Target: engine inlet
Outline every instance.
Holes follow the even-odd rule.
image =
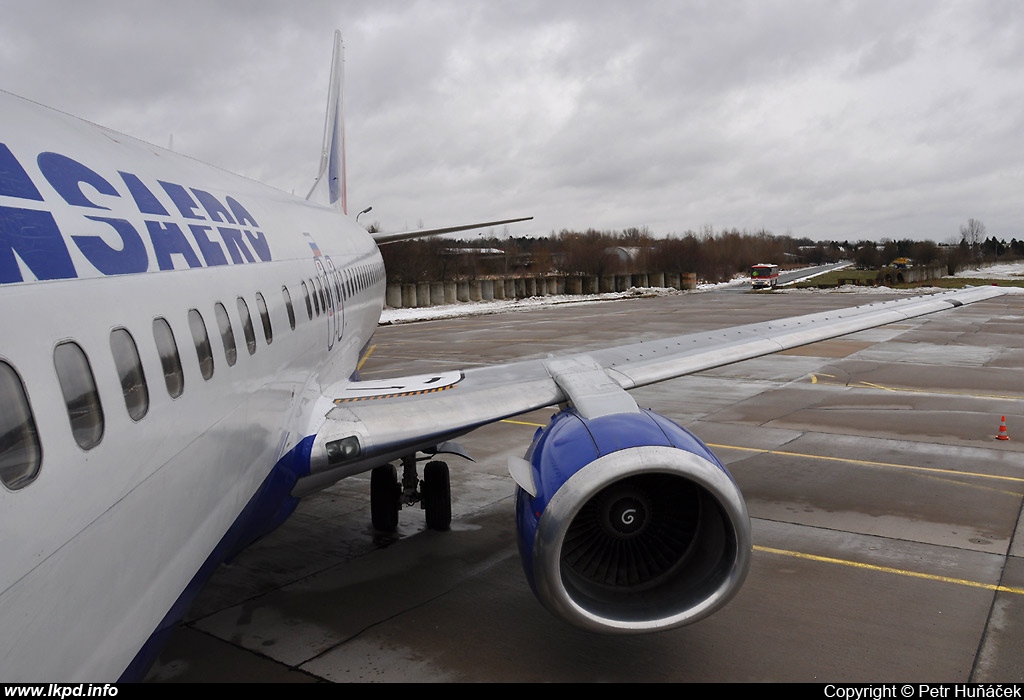
[[[563,564],[575,574],[594,584],[617,587],[641,587],[656,584],[661,577],[669,574],[685,557],[693,542],[700,511],[700,504],[696,487],[685,481],[666,474],[646,474],[623,480],[605,488],[582,508],[568,529],[562,552]]]

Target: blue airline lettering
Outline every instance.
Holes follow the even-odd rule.
[[[170,183],[160,180],[159,183],[167,193],[182,215],[187,218],[202,220],[206,218],[197,213],[199,206],[192,198],[184,187],[174,183]]]
[[[190,188],[207,213],[211,221],[219,221],[225,223],[232,224],[236,223],[229,210],[212,195],[205,191],[195,188]]]
[[[225,200],[233,212],[239,226],[247,225],[256,228],[260,227],[246,209],[231,196],[226,196]]]
[[[152,192],[146,187],[136,175],[129,173],[119,171],[120,174],[141,213],[168,216],[168,212],[162,205]]]
[[[0,143],[0,195],[38,201],[43,201],[43,198],[33,183],[30,177],[5,144]]]
[[[99,209],[109,210],[109,208],[95,203],[86,196],[81,187],[83,183],[90,185],[99,193],[116,197],[120,196],[111,184],[97,173],[81,163],[60,154],[45,152],[37,156],[37,163],[42,173],[49,183],[68,204]]]
[[[146,221],[147,226],[160,270],[175,270],[171,256],[175,254],[182,255],[191,268],[203,267],[201,263],[179,227],[176,223],[168,222]]]
[[[0,284],[22,281],[22,273],[15,256],[15,252],[39,280],[76,278],[77,275],[65,242],[57,225],[51,214],[45,211],[0,207]]]
[[[241,265],[243,256],[250,263],[256,262],[243,239],[241,230],[217,227],[232,259],[233,263]]]
[[[212,266],[227,265],[228,263],[220,244],[209,239],[208,233],[213,227],[205,225],[191,224],[189,228],[198,246],[207,266]]]
[[[142,220],[151,243],[157,270],[174,270],[177,255],[191,268],[273,261],[273,256],[265,234],[247,209],[233,197],[225,196],[223,202],[207,190],[156,180],[182,217],[193,220],[208,220],[222,225],[187,224],[194,245],[184,232],[185,222]],[[65,237],[51,212],[38,209],[0,206],[0,284],[23,282],[23,265],[39,280],[66,279],[79,277]],[[83,214],[84,218],[111,227],[108,236],[75,233],[68,236],[89,263],[104,276],[148,272],[154,266],[138,224],[123,218]],[[44,179],[67,204],[89,210],[111,210],[97,196],[125,198],[113,183],[84,164],[60,153],[44,152],[37,156],[36,163]],[[0,196],[40,202],[46,201],[26,169],[6,144],[0,142]],[[143,215],[173,217],[149,186],[133,173],[118,170],[118,174],[137,210]],[[111,233],[120,240],[120,245],[111,245]]]
[[[133,225],[128,220],[94,216],[87,216],[88,219],[109,224],[120,237],[123,246],[119,249],[110,246],[99,236],[71,235],[80,250],[95,268],[105,275],[127,274],[145,272],[148,267],[148,255],[143,240]]]
[[[244,230],[244,233],[249,243],[255,250],[257,254],[263,262],[270,262],[272,258],[269,246],[262,231],[256,231]]]

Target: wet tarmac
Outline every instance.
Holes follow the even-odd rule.
[[[642,637],[598,636],[575,629],[550,616],[534,598],[520,568],[513,521],[513,483],[506,470],[507,455],[520,456],[552,410],[539,411],[480,429],[461,440],[477,462],[452,458],[453,524],[449,533],[427,531],[422,510],[402,510],[398,534],[382,537],[369,527],[369,475],[348,479],[306,500],[286,524],[217,572],[149,674],[149,681],[366,682],[670,682],[674,681],[945,682],[1024,682],[1024,537],[1020,523],[1024,488],[1024,296],[1018,294],[729,366],[632,392],[640,403],[676,420],[708,443],[732,472],[746,497],[753,524],[753,563],[745,586],[727,608],[689,627]],[[762,294],[693,293],[654,298],[565,305],[516,313],[381,327],[363,371],[364,377],[419,373],[593,348],[887,299],[884,294],[786,293]],[[1010,440],[996,440],[1002,415]]]

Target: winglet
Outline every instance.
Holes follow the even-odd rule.
[[[306,199],[337,208],[347,215],[344,119],[343,107],[344,49],[340,31],[335,30],[334,48],[322,152],[317,178]]]

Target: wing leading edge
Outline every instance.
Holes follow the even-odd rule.
[[[639,410],[626,390],[832,338],[997,297],[1010,291],[993,285],[882,302],[694,334],[688,334],[583,353],[428,375],[370,382],[348,382],[328,387],[321,399],[326,419],[318,432],[311,456],[311,475],[299,482],[294,495],[302,495],[346,476],[359,473],[414,451],[426,451],[483,425],[548,406],[567,402],[588,418]]]

